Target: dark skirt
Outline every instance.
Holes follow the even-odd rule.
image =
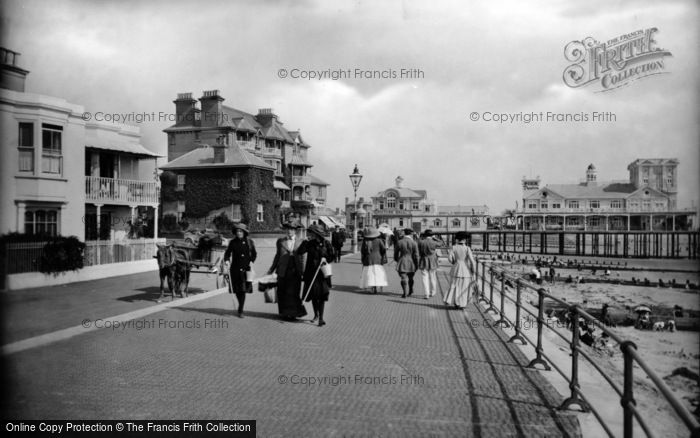
[[[252,293],[252,282],[246,281],[246,271],[240,271],[236,272],[234,271],[230,271],[231,288],[229,289],[229,293],[233,292],[234,294],[247,293]]]
[[[301,282],[297,279],[289,279],[279,278],[277,285],[277,295],[279,315],[286,318],[304,317],[307,313],[301,300]]]
[[[310,290],[306,298],[307,302],[312,300],[319,301],[328,301],[329,295],[329,288],[330,278],[323,278],[322,274],[319,272],[315,280],[311,286]],[[305,284],[305,288],[308,289],[306,282]],[[306,293],[306,290],[303,292]]]

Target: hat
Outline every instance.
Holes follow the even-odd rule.
[[[239,229],[243,231],[247,234],[249,233],[247,226],[243,223],[237,222],[239,223],[234,223],[232,226],[232,228],[234,232]]]
[[[405,235],[410,235],[414,233],[413,229],[410,228],[406,228],[403,230]]]
[[[307,231],[315,234],[323,238],[325,238],[325,232],[322,227],[316,224],[311,224],[307,229]]]
[[[300,223],[295,220],[288,220],[282,224],[282,228],[287,229],[296,229],[303,228],[303,227]]]
[[[467,240],[469,234],[463,231],[460,231],[455,234],[455,239],[458,240]]]
[[[428,230],[425,230],[423,234],[425,237],[429,237],[433,236],[433,231],[430,229],[426,229]]]
[[[379,232],[376,228],[370,226],[366,228],[364,234],[364,238],[370,239],[374,238],[379,237],[380,233]]]

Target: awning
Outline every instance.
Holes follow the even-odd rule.
[[[326,216],[318,216],[319,219],[326,227],[331,228],[335,228],[336,224]]]
[[[163,156],[146,149],[142,144],[123,141],[110,140],[97,137],[88,136],[90,137],[85,138],[85,147],[114,151],[125,152],[141,156],[156,157],[161,157]]]
[[[284,182],[277,180],[276,179],[273,183],[273,187],[274,189],[287,190],[291,190]]]

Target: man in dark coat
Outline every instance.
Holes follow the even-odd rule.
[[[341,256],[341,251],[343,246],[346,239],[345,232],[338,226],[336,226],[332,234],[331,238],[331,242],[334,250],[335,256],[333,261],[340,262]]]
[[[418,246],[412,237],[413,233],[413,229],[407,228],[404,231],[404,236],[398,240],[394,248],[394,258],[396,262],[396,268],[401,278],[401,285],[403,293],[402,298],[407,298],[406,287],[408,284],[408,296],[413,295],[414,277],[415,273],[418,268]]]
[[[301,286],[304,263],[303,257],[298,251],[302,241],[297,234],[298,229],[303,227],[298,223],[291,220],[282,225],[288,235],[276,241],[276,253],[268,273],[277,272],[277,288],[278,310],[281,317],[290,320],[304,316],[308,313],[301,302]]]
[[[247,278],[247,274],[251,269],[251,264],[255,262],[257,254],[253,241],[248,238],[248,230],[246,225],[242,223],[237,223],[233,225],[233,229],[235,236],[229,243],[228,247],[224,254],[224,262],[230,262],[230,284],[229,293],[234,293],[238,301],[238,316],[242,318],[246,293],[252,293],[252,282]]]

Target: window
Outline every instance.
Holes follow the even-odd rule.
[[[548,203],[546,201],[542,201],[541,204],[541,209],[548,209]]]
[[[528,209],[535,209],[537,208],[537,204],[534,202],[529,202],[528,205]]]
[[[400,210],[404,210],[405,204],[404,200],[400,200],[399,203],[399,208]]]
[[[435,219],[433,222],[433,226],[435,227],[439,227],[443,226],[441,224],[441,220],[439,219]]]
[[[580,208],[579,207],[579,201],[569,201],[569,208],[576,209]]]
[[[649,211],[651,208],[651,202],[648,200],[644,200],[642,204],[642,207],[644,211]]]
[[[61,174],[62,172],[62,127],[60,126],[47,124],[42,124],[42,173]]]
[[[194,139],[196,140],[200,140],[200,133],[199,131],[195,131],[194,134]],[[174,136],[173,139],[172,145],[174,145]]]
[[[231,216],[233,221],[236,222],[240,222],[242,219],[241,209],[241,205],[239,204],[232,204],[232,209]]]
[[[452,224],[452,226],[457,227],[461,227],[461,221],[458,219],[453,219]]]
[[[41,209],[36,210],[26,211],[24,220],[25,222],[25,233],[30,234],[44,234],[52,236],[58,236],[58,210],[47,210]]]
[[[24,172],[34,172],[34,123],[20,123],[19,125],[19,140],[18,144],[19,152],[19,171]]]
[[[385,205],[384,202],[385,201],[379,201],[379,209],[382,210],[383,210]]]
[[[185,175],[180,174],[178,175],[177,176],[177,185],[176,190],[178,191],[182,191],[184,190],[185,182]]]
[[[591,209],[596,209],[600,208],[600,201],[598,200],[592,200],[588,202],[590,203],[589,204]]]
[[[622,205],[621,200],[612,200],[610,204],[610,207],[616,209],[622,208]]]
[[[399,219],[399,226],[402,227],[404,226],[404,221],[403,219]]]
[[[257,204],[257,209],[256,218],[258,222],[262,222],[264,219],[264,209],[263,204]]]
[[[181,200],[178,200],[177,203],[177,212],[180,213],[184,213],[185,211],[185,201]]]
[[[239,172],[234,172],[231,179],[231,186],[233,189],[237,189],[240,188],[240,177]]]
[[[587,218],[588,224],[588,226],[595,227],[599,227],[600,225],[600,218],[596,216],[592,216]]]
[[[552,209],[557,209],[561,208],[561,204],[558,202],[553,202],[552,205]]]
[[[387,197],[387,208],[392,209],[392,208],[396,208],[396,198],[394,194],[389,194]]]
[[[175,134],[173,133],[169,133],[168,136],[168,140],[169,146],[174,146],[175,144]]]
[[[419,210],[420,208],[419,202],[417,201],[412,201],[412,210]]]
[[[655,208],[658,210],[663,210],[665,207],[665,203],[662,201],[659,201],[655,202]]]

